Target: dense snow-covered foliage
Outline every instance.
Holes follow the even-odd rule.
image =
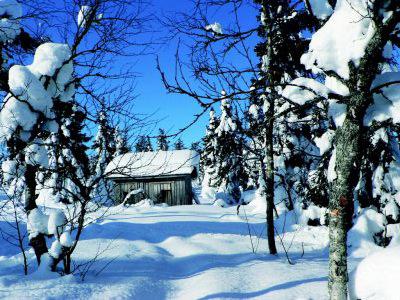
[[[12,41],[20,32],[20,20],[22,16],[22,8],[21,4],[14,0],[0,0],[0,14],[2,17],[0,24],[0,42],[3,43]]]
[[[370,1],[360,0],[351,1],[343,0],[338,0],[333,13],[324,26],[313,35],[308,52],[301,58],[306,67],[316,72],[325,71],[334,71],[344,79],[348,79],[350,70],[348,64],[351,62],[357,66],[364,55],[367,46],[375,32],[375,26],[372,19],[367,17],[362,17],[369,15],[369,9]],[[321,1],[322,3],[327,1]]]
[[[36,50],[34,59],[32,64],[28,66],[22,66],[16,65],[11,68],[9,72],[9,82],[10,92],[5,99],[3,107],[0,113],[0,137],[3,141],[11,138],[11,135],[15,134],[18,128],[18,137],[25,141],[31,138],[31,131],[40,119],[44,119],[43,130],[56,131],[58,126],[51,120],[54,116],[52,109],[56,98],[66,101],[70,101],[74,91],[73,85],[67,85],[71,79],[73,69],[72,64],[69,60],[71,54],[68,46],[64,44],[47,43],[42,45]],[[44,84],[41,80],[42,76],[48,76],[49,81]]]

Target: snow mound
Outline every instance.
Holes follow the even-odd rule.
[[[357,218],[352,228],[349,232],[348,237],[348,243],[352,250],[354,249],[351,254],[355,257],[363,257],[380,248],[375,242],[374,238],[376,234],[381,233],[385,229],[386,219],[382,214],[371,208],[368,208],[363,210],[361,214]]]
[[[310,221],[319,221],[320,225],[324,225],[326,224],[326,220],[327,208],[321,207],[319,207],[315,205],[311,205],[306,209],[304,210],[300,210],[299,224],[304,225],[308,225]]]
[[[255,193],[254,198],[246,207],[246,209],[249,213],[254,214],[265,214],[267,206],[267,204],[265,198],[266,197],[263,197],[260,190],[257,190]]]
[[[153,200],[149,199],[144,199],[133,205],[135,207],[146,208],[153,207],[154,205],[154,204]]]
[[[214,206],[221,207],[226,207],[230,206],[224,201],[226,200],[221,199],[217,199],[213,204]]]
[[[400,276],[400,246],[397,246],[384,249],[368,256],[363,260],[360,263],[350,276],[350,289],[351,299],[365,299],[376,300],[381,299],[392,300],[399,299],[398,283]]]

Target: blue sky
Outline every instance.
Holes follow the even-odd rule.
[[[135,67],[137,71],[142,74],[137,81],[137,91],[139,95],[136,101],[136,109],[140,112],[147,113],[151,113],[155,112],[154,118],[160,120],[157,126],[165,128],[169,133],[173,134],[190,123],[193,119],[195,114],[201,111],[199,105],[191,98],[185,95],[167,94],[167,93],[161,81],[160,75],[156,69],[156,58],[153,54],[139,60]],[[167,76],[173,77],[174,57],[177,45],[176,40],[164,45],[158,47],[156,52],[165,71]],[[161,13],[168,14],[181,11],[190,12],[191,4],[191,0],[179,0],[175,1],[157,0],[153,0],[153,9]],[[199,120],[196,124],[191,127],[182,134],[182,138],[188,147],[192,142],[202,139],[205,132],[205,127],[208,122],[208,114]],[[227,16],[222,16],[216,13],[215,16],[211,16],[209,21],[212,22],[218,21],[224,26]],[[244,23],[255,22],[254,10],[251,15],[246,16]]]
[[[140,76],[137,80],[137,91],[139,95],[136,101],[136,107],[138,111],[151,114],[155,112],[153,118],[159,120],[158,127],[163,127],[171,134],[176,133],[179,129],[184,127],[193,120],[193,116],[200,111],[200,108],[194,100],[188,96],[172,94],[168,94],[163,86],[159,72],[156,69],[156,56],[157,54],[161,63],[167,74],[173,76],[174,57],[176,49],[176,42],[172,41],[167,44],[162,45],[156,49],[156,54],[144,57],[137,62],[136,66]],[[190,7],[190,0],[167,1],[163,0],[153,0],[154,5],[153,9],[161,11],[166,14],[170,14],[179,11],[187,11]],[[182,138],[187,146],[203,137],[205,131],[205,127],[208,121],[207,117],[203,117],[194,125],[182,134]],[[166,34],[161,32],[160,35]],[[156,28],[159,25],[155,24]]]

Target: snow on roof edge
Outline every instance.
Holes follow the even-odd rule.
[[[108,165],[105,171],[107,177],[111,179],[122,178],[129,178],[154,177],[186,175],[192,174],[193,170],[198,168],[200,154],[193,150],[173,150],[169,151],[139,152],[132,152],[121,155],[113,159]]]

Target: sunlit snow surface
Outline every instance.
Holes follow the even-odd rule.
[[[277,222],[278,232],[286,231],[281,236],[294,266],[288,263],[278,237],[277,242],[280,254],[276,257],[267,254],[267,245],[264,237],[259,240],[254,236],[264,235],[264,218],[262,214],[254,214],[254,206],[243,206],[238,217],[236,213],[236,207],[224,208],[205,204],[201,205],[166,207],[160,206],[139,205],[126,208],[120,206],[112,208],[107,217],[89,226],[84,233],[74,256],[75,265],[89,262],[97,253],[101,253],[98,260],[92,266],[82,283],[78,272],[73,276],[60,276],[47,273],[32,273],[35,263],[33,251],[29,251],[30,274],[26,278],[22,273],[21,256],[17,248],[2,242],[0,249],[0,298],[17,299],[237,299],[241,298],[270,299],[327,299],[327,274],[328,270],[327,249],[328,232],[326,228],[294,225],[296,216],[282,214]],[[256,253],[252,252],[246,217],[253,235],[253,243]],[[350,263],[352,269],[360,259],[351,258]],[[0,222],[1,229],[7,230],[6,222]]]

